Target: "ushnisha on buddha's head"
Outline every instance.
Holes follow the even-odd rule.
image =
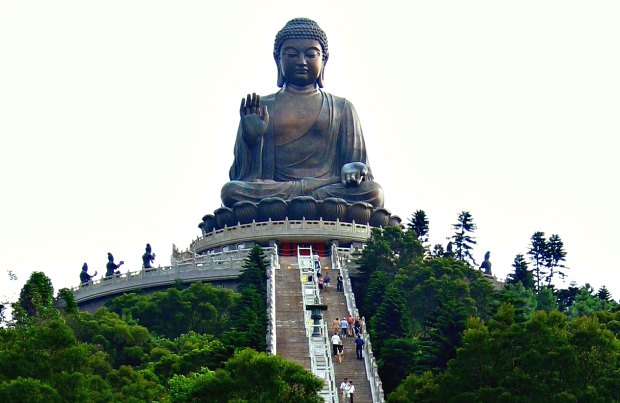
[[[329,57],[327,36],[315,21],[307,18],[296,18],[291,20],[277,33],[274,44],[274,57],[278,71],[277,86],[282,87],[286,84],[302,87],[315,84],[323,88],[324,67]]]

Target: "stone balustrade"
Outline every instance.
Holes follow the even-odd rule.
[[[371,386],[371,391],[373,398],[373,402],[381,403],[385,401],[384,393],[378,371],[376,360],[372,351],[372,344],[369,336],[364,318],[362,318],[362,337],[364,341],[364,358],[367,376]],[[332,255],[335,265],[340,271],[343,278],[343,283],[344,291],[347,303],[347,309],[355,317],[359,317],[359,312],[356,307],[355,297],[352,288],[347,261],[351,259],[351,250],[333,246],[332,251]]]
[[[251,242],[264,242],[275,238],[281,241],[300,242],[306,242],[310,240],[325,241],[342,239],[348,241],[365,242],[370,236],[372,226],[356,224],[355,222],[325,221],[321,219],[317,220],[291,220],[287,219],[279,221],[254,222],[247,224],[238,224],[234,226],[227,226],[222,229],[212,231],[197,239],[191,243],[189,250],[194,253],[201,253],[207,250],[238,243]]]
[[[158,288],[172,285],[178,281],[185,283],[191,283],[197,281],[203,281],[207,282],[233,280],[237,279],[245,259],[250,249],[242,249],[231,251],[197,256],[176,262],[172,265],[140,270],[123,272],[118,275],[102,278],[88,283],[84,283],[72,289],[78,304],[98,299],[112,296],[141,289],[147,289]],[[274,259],[273,248],[262,248],[270,257],[272,265],[277,263],[277,252]]]

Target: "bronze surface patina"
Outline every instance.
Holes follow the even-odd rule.
[[[266,198],[279,198],[287,201],[300,196],[309,196],[319,201],[329,198],[344,199],[347,203],[366,202],[376,208],[383,207],[384,200],[382,187],[373,180],[359,118],[352,104],[344,98],[337,97],[322,90],[325,65],[329,55],[326,35],[316,22],[305,18],[297,18],[288,22],[276,36],[273,55],[277,66],[279,92],[262,97],[253,93],[242,99],[240,109],[240,122],[234,150],[234,161],[229,173],[230,181],[223,186],[221,196],[224,207],[232,207],[243,200],[257,203]]]

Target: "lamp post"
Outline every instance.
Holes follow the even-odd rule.
[[[315,304],[306,304],[306,310],[311,310],[311,318],[314,321],[313,326],[313,331],[312,336],[314,337],[321,336],[320,329],[320,322],[323,317],[321,312],[327,310],[327,304],[318,304],[318,298],[315,298]]]

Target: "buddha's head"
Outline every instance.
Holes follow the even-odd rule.
[[[287,23],[276,35],[274,46],[274,57],[278,71],[278,86],[283,87],[285,83],[293,84],[299,86],[304,86],[317,83],[322,89],[324,67],[328,59],[328,47],[327,36],[315,21],[305,18],[295,18]]]

